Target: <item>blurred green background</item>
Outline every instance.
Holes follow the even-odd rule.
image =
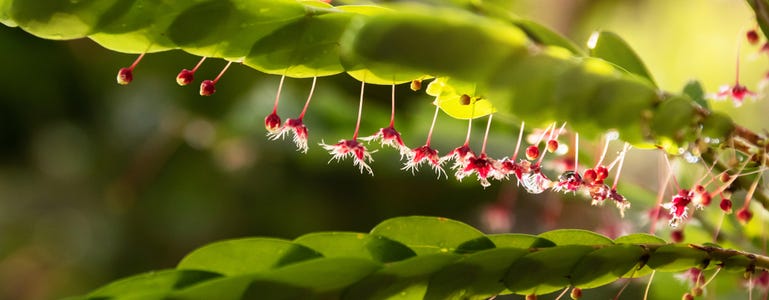
[[[193,67],[199,58],[177,51],[148,55],[134,71],[134,82],[126,87],[115,84],[116,71],[132,62],[135,56],[107,51],[89,40],[51,41],[38,39],[16,28],[0,27],[0,230],[0,299],[49,299],[84,293],[117,278],[145,271],[173,267],[186,252],[213,241],[244,236],[266,236],[294,238],[305,233],[324,230],[367,231],[385,218],[414,214],[450,217],[475,225],[485,231],[537,232],[566,227],[589,229],[611,235],[647,230],[646,212],[652,203],[658,176],[656,155],[639,151],[631,152],[623,178],[634,205],[623,220],[614,207],[595,208],[584,198],[554,194],[526,195],[513,181],[497,182],[485,190],[471,177],[460,183],[437,177],[426,168],[414,175],[402,170],[397,152],[385,148],[374,154],[374,177],[360,174],[350,161],[328,163],[329,155],[316,144],[351,137],[354,128],[359,83],[344,75],[321,78],[305,121],[310,131],[310,150],[306,155],[296,152],[290,141],[267,141],[262,120],[270,111],[280,77],[267,75],[235,64],[219,83],[213,97],[197,97],[197,82],[215,77],[224,61],[208,60],[196,75],[196,84],[182,89],[173,80],[180,69]],[[690,78],[700,79],[710,93],[734,81],[734,62],[739,49],[743,60],[741,81],[755,91],[769,66],[766,54],[758,54],[758,48],[741,42],[745,31],[756,25],[748,5],[738,0],[625,1],[533,0],[529,1],[499,1],[518,14],[539,21],[583,44],[593,29],[615,30],[637,50],[663,89],[678,92]],[[397,127],[410,147],[423,145],[433,111],[429,97],[398,86]],[[362,135],[373,133],[389,121],[389,86],[367,86]],[[764,98],[735,109],[730,102],[713,102],[714,109],[725,111],[753,130],[764,130],[769,102]],[[442,154],[462,144],[466,123],[440,115],[433,143]],[[297,116],[309,90],[310,80],[287,79],[279,111],[282,118]],[[517,133],[516,124],[494,123],[488,154],[498,158],[511,154]],[[687,288],[684,282],[657,279],[655,299],[678,299]],[[641,299],[644,280],[632,284],[622,299]],[[616,283],[586,296],[612,297],[621,287]],[[473,146],[479,148],[485,119],[475,125]],[[737,278],[724,278],[724,286],[745,294]],[[596,144],[585,140],[585,153],[595,153]],[[706,239],[702,229],[691,238]]]

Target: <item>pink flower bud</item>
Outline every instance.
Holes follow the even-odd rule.
[[[121,85],[126,85],[132,82],[133,77],[132,74],[132,69],[130,68],[121,68],[118,73],[117,76],[117,83]]]
[[[533,145],[528,147],[527,148],[525,152],[526,157],[530,160],[534,160],[538,158],[540,153],[538,147]]]
[[[200,88],[200,95],[203,96],[209,96],[215,93],[216,89],[215,88],[215,82],[212,80],[205,80],[201,83]]]
[[[185,86],[192,82],[194,78],[194,72],[190,70],[186,69],[184,69],[177,75],[176,80],[179,86]]]

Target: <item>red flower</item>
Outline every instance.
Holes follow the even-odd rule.
[[[360,168],[361,174],[365,169],[369,174],[373,175],[373,172],[367,162],[372,162],[373,160],[370,154],[365,147],[356,140],[342,140],[334,145],[328,145],[323,143],[319,144],[325,149],[329,151],[332,156],[331,160],[336,160],[338,161],[349,156],[353,158],[354,164]]]
[[[497,170],[495,179],[501,180],[502,179],[506,179],[510,174],[514,174],[518,181],[519,185],[523,179],[523,175],[531,172],[531,165],[530,161],[526,160],[522,160],[518,163],[515,163],[512,159],[504,158],[496,163],[499,165],[495,167]]]
[[[749,97],[755,97],[756,93],[752,92],[746,87],[737,83],[733,86],[722,86],[717,94],[713,98],[717,100],[724,100],[730,97],[733,101],[736,108],[742,105],[744,98]]]
[[[413,174],[416,169],[423,163],[427,163],[431,165],[433,169],[438,175],[439,179],[442,173],[445,177],[446,174],[441,165],[442,163],[438,154],[438,151],[431,148],[427,144],[413,149],[407,154],[407,161],[405,165],[402,169],[405,170],[411,170]]]
[[[404,143],[399,132],[392,126],[390,126],[385,128],[381,128],[377,133],[371,136],[367,137],[359,138],[362,140],[368,142],[380,140],[382,146],[389,146],[398,150],[402,158],[410,152],[410,150]]]
[[[682,220],[686,219],[688,210],[688,205],[692,202],[692,198],[690,192],[685,189],[681,189],[678,193],[672,197],[671,202],[663,204],[662,205],[664,208],[669,210],[672,217],[670,221],[670,226],[675,228],[679,225]]]
[[[301,118],[294,119],[290,118],[286,120],[286,121],[283,127],[279,127],[275,132],[271,131],[267,133],[267,134],[271,140],[275,140],[283,138],[287,132],[293,132],[293,141],[296,145],[298,149],[296,150],[306,153],[308,150],[308,131],[306,127]]]
[[[494,166],[496,161],[490,158],[485,154],[480,154],[482,155],[469,157],[466,166],[462,169],[456,172],[457,179],[461,181],[461,179],[473,173],[477,173],[477,177],[481,184],[484,188],[490,186],[488,179],[489,176],[496,177],[497,172]]]

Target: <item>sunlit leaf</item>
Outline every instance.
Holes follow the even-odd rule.
[[[416,216],[400,217],[387,220],[381,223],[371,230],[371,234],[385,237],[402,243],[414,250],[419,255],[434,253],[465,253],[494,248],[496,246],[486,236],[476,229],[463,223],[445,218]]]
[[[323,256],[314,250],[301,245],[284,240],[268,238],[244,238],[213,243],[194,250],[182,259],[177,268],[181,269],[202,270],[220,273],[228,276],[255,273],[310,259],[318,258]]]

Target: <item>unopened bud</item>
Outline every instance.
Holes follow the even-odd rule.
[[[469,95],[465,94],[464,94],[459,97],[460,104],[465,105],[469,105],[471,102],[471,97]]]
[[[279,116],[278,116],[276,112],[273,112],[265,118],[265,127],[268,132],[275,133],[279,132],[281,127],[281,120]]]
[[[730,199],[724,198],[726,199],[722,199],[720,203],[720,207],[723,212],[728,214],[732,213],[732,202]]]
[[[532,146],[527,147],[525,154],[528,160],[534,160],[538,158],[540,154],[539,150],[537,146],[532,145]]]
[[[194,78],[194,72],[190,70],[186,69],[184,69],[177,75],[176,80],[179,86],[185,86],[192,82]]]
[[[747,30],[746,37],[748,41],[751,45],[755,45],[758,43],[759,39],[759,35],[755,29],[752,29],[748,31]]]
[[[752,218],[753,216],[752,212],[747,208],[749,207],[743,207],[737,212],[736,216],[737,218],[743,225],[748,223]]]
[[[213,80],[205,80],[201,83],[200,88],[200,95],[203,96],[209,96],[215,93],[216,89],[215,88],[215,84]]]
[[[413,91],[417,91],[421,90],[422,86],[422,81],[420,80],[413,80],[410,85],[411,90]]]
[[[582,296],[582,289],[580,288],[574,287],[576,288],[573,288],[570,294],[571,299],[572,299],[576,300],[581,298]]]
[[[133,77],[132,74],[132,69],[128,68],[121,68],[118,73],[117,76],[117,83],[121,85],[126,85],[132,82]]]
[[[549,140],[547,143],[547,148],[548,152],[552,153],[556,152],[559,146],[559,144],[557,140]]]

